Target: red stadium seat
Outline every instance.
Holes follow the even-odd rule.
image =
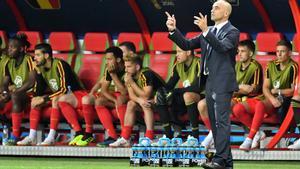
[[[103,62],[103,57],[105,57],[101,54],[87,54],[78,56],[77,55],[76,62],[75,71],[77,72],[79,78],[86,88],[87,90],[91,90],[91,89],[96,83],[99,80],[101,72],[102,69],[100,68],[104,67]],[[78,65],[78,68],[77,68],[77,64],[80,63],[80,65]]]
[[[294,51],[299,52],[300,52],[300,33],[296,34],[295,34],[293,39]]]
[[[146,44],[143,38],[141,33],[120,33],[118,37],[118,44],[119,44],[125,41],[129,41],[133,43],[134,43],[137,52],[141,52],[148,49],[146,49]]]
[[[172,42],[168,37],[169,33],[167,32],[154,32],[151,39],[150,50],[153,51],[170,52],[175,51],[176,49],[175,43]]]
[[[75,62],[75,52],[77,48],[77,42],[75,36],[72,32],[51,32],[49,36],[49,42],[51,45],[54,52],[54,57],[60,58],[68,62],[71,66],[73,69]]]
[[[86,88],[86,89],[90,90],[100,78],[104,71],[105,66],[103,60],[103,56],[104,57],[102,53],[105,52],[106,48],[110,47],[112,45],[110,36],[106,33],[86,33],[84,39],[83,49],[84,49],[83,54],[78,55],[76,59],[76,62],[74,70],[78,75],[79,78],[83,83]],[[88,54],[85,52],[87,51],[91,52]]]
[[[243,32],[240,33],[239,41],[248,40],[252,40],[251,36],[247,33]]]
[[[8,47],[8,40],[7,35],[5,31],[0,30],[0,37],[2,41],[1,49],[4,49]]]
[[[257,34],[256,40],[258,52],[276,52],[276,46],[277,42],[284,39],[284,35],[282,33],[274,32],[270,33],[268,32],[262,32]]]
[[[200,35],[202,32],[188,32],[185,37],[189,39],[191,39]],[[199,53],[201,52],[201,48],[194,50],[198,53]]]
[[[27,50],[29,52],[34,52],[34,48],[35,46],[36,45],[43,42],[43,37],[41,33],[37,31],[19,31],[18,34],[22,33],[26,34],[31,45],[30,46]]]
[[[90,33],[86,33],[84,37],[84,41],[83,50],[87,51],[100,52],[105,52],[105,51],[108,47],[112,46],[112,41],[110,35],[107,33],[100,33],[92,32]]]
[[[150,54],[152,55],[145,55],[144,58],[144,66],[150,68],[157,73],[165,80],[167,80],[170,74],[170,72],[172,68],[172,66],[175,60],[175,55],[173,54],[161,54],[157,55],[153,54],[154,55]]]
[[[175,56],[175,55],[170,53],[175,52],[176,48],[175,43],[174,43],[169,39],[168,38],[168,32],[154,32],[151,39],[151,44],[150,46],[151,54],[144,57],[144,66],[148,66],[149,67],[160,75],[163,79],[167,79],[169,75],[169,69],[170,71],[174,62]]]
[[[268,62],[269,62],[276,59],[276,55],[266,55],[262,56],[260,55],[256,55],[256,58],[255,59],[261,64],[263,69],[265,69],[267,66]]]

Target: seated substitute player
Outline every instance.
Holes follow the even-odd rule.
[[[56,132],[61,116],[58,106],[57,102],[59,97],[67,93],[67,86],[69,85],[74,90],[81,89],[80,84],[74,76],[71,68],[68,63],[64,61],[57,58],[53,58],[52,53],[52,49],[50,45],[45,43],[42,43],[35,46],[35,54],[34,59],[36,66],[35,70],[37,73],[35,80],[37,83],[37,96],[32,98],[31,104],[30,119],[30,129],[29,136],[25,137],[22,141],[17,142],[17,145],[37,145],[37,140],[36,136],[38,124],[39,124],[42,113],[43,108],[48,106],[52,106],[51,110],[50,119],[50,131],[48,135],[44,141],[38,145],[45,146],[55,145],[55,138]],[[28,81],[23,85],[31,85],[27,83],[33,83]]]
[[[59,97],[58,102],[58,106],[61,112],[69,124],[75,131],[75,135],[73,139],[69,142],[69,145],[76,146],[85,146],[94,140],[92,134],[93,130],[93,122],[96,116],[97,115],[92,113],[94,112],[88,112],[84,110],[83,109],[82,98],[88,94],[87,92],[82,85],[78,77],[72,69],[66,69],[67,72],[64,72],[65,76],[66,76],[65,79],[69,79],[67,84],[66,85],[68,89],[67,88],[67,93],[66,93]],[[85,131],[84,133],[81,126],[81,125],[78,120],[82,118],[84,118],[86,126]]]
[[[248,151],[252,149],[258,148],[260,141],[266,137],[265,133],[259,129],[265,117],[275,115],[279,116],[280,122],[284,119],[287,111],[290,105],[291,99],[293,95],[297,77],[298,73],[298,65],[295,61],[291,59],[292,46],[289,41],[282,40],[277,43],[276,48],[276,53],[277,59],[273,61],[269,62],[266,71],[265,78],[263,84],[263,92],[264,96],[262,97],[250,98],[246,100],[249,106],[249,110],[248,108],[241,104],[233,110],[237,117],[244,117],[239,119],[243,124],[250,128],[250,132],[248,136],[245,140],[240,146],[240,149]]]
[[[163,99],[165,101],[160,101],[161,99],[157,99],[156,108],[159,113],[161,121],[165,131],[166,136],[169,138],[173,138],[173,132],[172,134],[171,124],[174,123],[176,125],[180,124],[177,117],[187,112],[189,117],[190,122],[192,127],[192,134],[188,137],[191,138],[191,137],[198,138],[199,136],[199,114],[197,110],[197,105],[196,105],[201,98],[205,98],[203,93],[200,97],[200,91],[201,92],[199,83],[200,77],[200,59],[193,55],[193,51],[184,51],[177,46],[176,49],[176,56],[177,60],[173,68],[173,72],[169,80],[166,85],[166,91],[159,90],[158,95],[159,96],[161,91],[167,93],[172,92],[171,106],[171,110],[169,113],[167,105],[167,100]],[[174,89],[178,81],[180,88]]]
[[[239,91],[233,93],[232,103],[233,111],[239,109],[240,105],[244,105],[245,107],[249,108],[247,100],[248,98],[252,98],[258,95],[262,94],[263,72],[261,65],[256,61],[253,57],[255,53],[255,44],[250,40],[245,40],[238,43],[238,53],[239,61],[235,64],[236,78],[239,85]],[[206,104],[205,100],[198,102],[198,109],[201,115],[201,117],[206,127],[210,130],[208,135],[201,144],[204,148],[210,148],[213,143],[213,138],[207,112]],[[231,115],[238,119],[244,118],[239,116],[235,117],[235,112]]]
[[[115,129],[113,122],[114,119],[120,119],[121,125],[122,127],[124,123],[124,118],[126,110],[127,96],[127,90],[124,83],[123,78],[125,71],[122,50],[118,47],[111,47],[106,49],[105,53],[106,63],[106,68],[104,77],[101,81],[101,94],[97,97],[95,101],[95,97],[93,94],[96,89],[94,86],[89,95],[83,97],[83,110],[89,112],[94,111],[93,106],[94,103],[95,102],[97,114],[103,126],[106,130],[109,137],[102,142],[97,144],[100,146],[107,146],[111,143],[117,140],[118,136]],[[116,108],[117,115],[111,112]],[[86,108],[89,107],[89,109]]]
[[[5,73],[1,87],[2,94],[2,98],[0,102],[7,103],[11,101],[13,106],[12,109],[12,135],[9,139],[7,145],[15,145],[20,138],[21,132],[20,127],[21,129],[22,117],[30,102],[30,98],[34,93],[34,84],[27,86],[22,85],[27,81],[32,81],[35,77],[35,71],[33,71],[33,62],[32,57],[26,53],[26,49],[31,45],[27,40],[27,36],[24,34],[17,34],[10,40],[8,48],[8,55],[10,58],[5,67]],[[13,88],[10,89],[8,88],[13,85]]]
[[[121,136],[118,140],[113,143],[109,144],[110,147],[126,147],[130,146],[130,136],[132,132],[132,129],[136,119],[137,112],[144,111],[144,118],[146,126],[146,130],[145,137],[146,137],[152,140],[154,136],[153,126],[154,124],[153,109],[152,105],[154,96],[157,90],[162,87],[165,87],[165,83],[163,79],[155,72],[148,68],[142,68],[142,60],[139,56],[129,57],[124,58],[125,64],[125,69],[126,73],[124,78],[127,88],[130,100],[127,104],[126,114],[125,115],[124,126],[121,132]]]

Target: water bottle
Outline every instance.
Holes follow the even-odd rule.
[[[7,144],[9,137],[9,131],[7,125],[3,125],[3,130],[2,141],[2,145],[7,145]]]
[[[71,86],[69,84],[67,87],[67,94],[72,94]]]

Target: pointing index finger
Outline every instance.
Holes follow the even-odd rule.
[[[166,11],[165,10],[165,14],[168,15],[166,16],[171,18],[171,15]]]

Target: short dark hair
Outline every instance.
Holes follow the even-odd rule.
[[[17,34],[11,38],[11,40],[15,40],[19,42],[23,48],[24,47],[29,48],[31,44],[30,43],[28,40],[28,39],[27,35],[23,33],[18,33],[20,34]]]
[[[41,43],[36,45],[35,46],[35,50],[41,50],[43,54],[44,53],[45,54],[46,53],[50,56],[48,57],[52,57],[53,56],[52,49],[51,45],[46,43]]]
[[[136,53],[136,48],[133,42],[127,41],[125,41],[121,43],[120,42],[119,46],[125,46],[126,48],[134,53]]]
[[[124,59],[125,62],[129,62],[140,65],[141,69],[143,65],[143,60],[140,56],[136,55],[134,56],[125,56]]]
[[[291,50],[292,52],[292,45],[289,41],[285,40],[281,40],[277,42],[276,46],[286,46],[290,52]]]
[[[246,46],[249,50],[250,48],[250,52],[251,50],[254,54],[255,52],[255,45],[253,41],[248,39],[246,40],[240,41],[238,45],[239,46]]]
[[[105,52],[106,53],[113,53],[113,54],[115,58],[119,58],[123,59],[123,54],[122,50],[118,47],[114,46],[107,48]]]

